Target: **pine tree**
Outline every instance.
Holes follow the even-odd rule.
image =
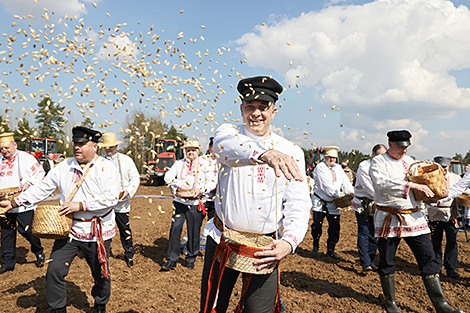
[[[50,98],[45,97],[38,105],[38,112],[36,116],[35,115],[35,120],[38,126],[38,136],[42,138],[56,139],[59,140],[63,138],[64,136],[63,126],[66,121],[63,116],[65,107],[53,102]]]

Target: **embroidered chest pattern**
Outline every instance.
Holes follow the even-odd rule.
[[[9,159],[3,159],[2,167],[1,170],[0,177],[10,177],[13,175],[13,171],[14,163],[16,159],[16,154],[15,156]]]
[[[260,183],[264,183],[266,179],[265,166],[263,165],[258,165],[257,168],[257,182]]]

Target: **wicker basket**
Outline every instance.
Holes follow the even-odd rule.
[[[407,177],[409,181],[414,183],[427,185],[433,192],[436,196],[429,198],[422,192],[413,190],[414,195],[416,200],[419,201],[434,202],[445,197],[444,192],[447,188],[446,180],[445,179],[442,168],[438,163],[429,161],[421,161],[413,163],[408,170]]]
[[[354,197],[354,196],[348,194],[333,200],[333,202],[336,206],[338,208],[344,208],[348,207],[352,205],[352,201]]]
[[[195,189],[190,189],[192,190],[180,190],[176,191],[175,195],[178,197],[183,198],[194,198],[198,195],[197,194]]]
[[[462,206],[469,207],[470,207],[470,196],[463,194],[461,195],[455,199],[456,203]]]
[[[72,224],[72,214],[64,216],[60,216],[58,212],[59,206],[47,205],[37,206],[35,213],[33,221],[32,229],[32,233],[35,237],[47,239],[62,239],[67,238],[70,232]]]
[[[12,188],[8,188],[0,189],[0,201],[9,200],[13,199],[16,195],[17,197],[21,192],[21,188],[17,187],[10,187]]]
[[[221,240],[225,240],[226,242],[238,244],[241,251],[246,252],[245,248],[251,248],[250,250],[262,251],[270,250],[270,248],[261,248],[270,244],[274,240],[271,237],[264,235],[243,232],[239,232],[231,230],[226,230],[223,234]],[[257,268],[260,265],[254,265],[253,262],[256,258],[251,255],[250,257],[231,251],[230,251],[226,265],[226,267],[245,273],[248,273],[260,275],[268,274],[268,267],[258,271]]]

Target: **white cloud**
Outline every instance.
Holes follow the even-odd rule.
[[[120,35],[122,36],[116,37],[109,36],[107,43],[103,43],[103,45],[97,53],[97,57],[103,60],[108,59],[121,61],[124,60],[135,61],[138,53],[137,45],[133,42],[126,36]]]
[[[23,16],[32,15],[34,20],[39,20],[46,11],[43,9],[47,9],[49,18],[56,19],[62,18],[66,15],[79,17],[83,14],[87,14],[87,9],[83,2],[76,0],[40,0],[35,2],[34,0],[0,0],[1,3],[9,14],[14,15]]]
[[[461,35],[470,32],[470,10],[465,6],[455,7],[452,2],[441,0],[380,0],[363,5],[353,5],[331,6],[319,11],[305,13],[295,18],[285,19],[267,26],[257,26],[254,32],[245,34],[236,42],[250,65],[273,69],[285,77],[287,83],[307,87],[316,87],[325,97],[324,106],[341,105],[342,110],[363,109],[373,108],[388,112],[395,110],[397,105],[409,110],[411,102],[414,109],[426,110],[419,118],[426,118],[439,112],[460,108],[470,108],[470,89],[458,87],[455,78],[448,74],[452,70],[470,69],[470,37]]]

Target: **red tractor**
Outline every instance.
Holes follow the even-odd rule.
[[[26,152],[32,155],[42,162],[46,159],[49,153],[53,153],[53,158],[56,163],[62,162],[65,158],[64,154],[57,153],[57,140],[53,139],[41,138],[28,138],[26,141]]]
[[[182,148],[184,144],[182,140],[164,139],[155,139],[155,147],[154,152],[155,158],[151,161],[148,162],[148,168],[146,176],[147,180],[147,184],[152,185],[165,185],[164,178],[165,173],[169,170],[176,160],[182,159],[184,156],[184,152]]]

